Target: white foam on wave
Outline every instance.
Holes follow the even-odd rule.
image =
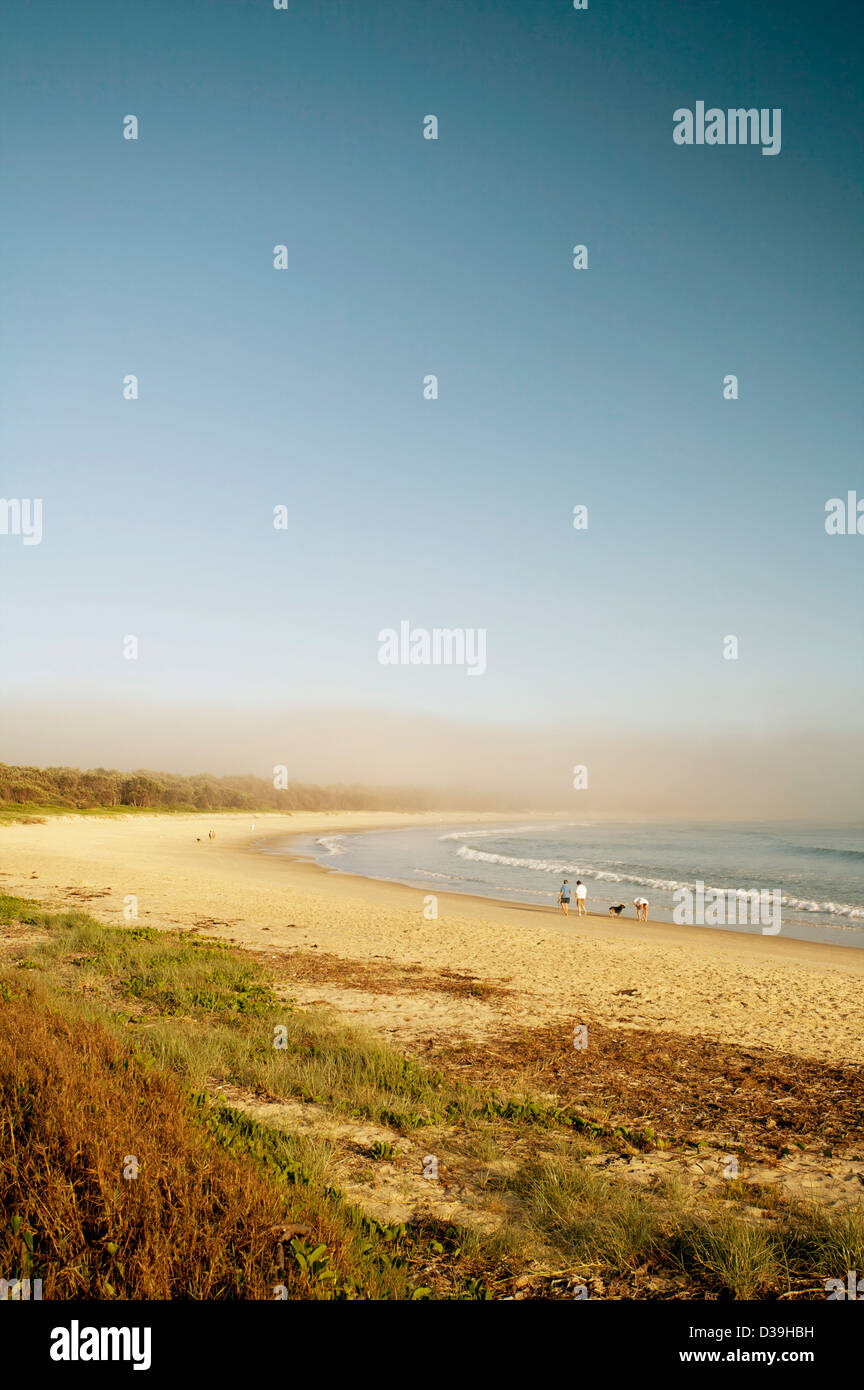
[[[449,841],[500,836],[501,835],[518,834],[545,830],[546,826],[528,825],[513,827],[506,827],[498,826],[492,829],[470,830],[459,830],[447,833],[439,837],[439,841]]]
[[[459,857],[470,860],[497,864],[549,873],[582,873],[596,881],[607,882],[628,882],[639,885],[672,891],[678,888],[692,886],[676,880],[644,877],[595,868],[561,860],[532,859],[493,854],[463,845],[456,851]]]
[[[800,899],[783,895],[781,899],[781,904],[801,911],[848,917],[854,919],[864,919],[864,909],[841,903],[827,902],[821,903],[811,900]]]
[[[671,892],[681,889],[697,890],[697,884],[693,882],[643,876],[593,868],[588,865],[556,860],[533,859],[494,854],[463,845],[456,851],[459,857],[468,860],[556,874],[582,874],[596,882],[627,883],[642,887]],[[847,904],[830,902],[823,903],[781,895],[781,906],[800,911],[864,920],[864,909]],[[706,892],[740,892],[739,887],[721,888],[704,885]]]
[[[344,836],[339,835],[316,838],[316,843],[333,855],[344,854],[345,850],[344,846],[341,842],[344,840]]]

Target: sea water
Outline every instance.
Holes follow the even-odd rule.
[[[588,911],[606,914],[611,904],[625,903],[625,917],[635,918],[634,897],[648,897],[650,918],[672,922],[675,890],[703,883],[707,889],[781,891],[782,935],[852,946],[864,946],[864,827],[770,823],[722,825],[583,820],[569,823],[540,821],[481,827],[440,826],[273,839],[258,844],[265,852],[298,854],[332,870],[399,882],[424,890],[475,895],[554,907],[563,878],[582,879],[588,890]],[[759,932],[759,928],[743,925],[736,929]]]

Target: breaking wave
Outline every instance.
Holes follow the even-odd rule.
[[[553,874],[581,874],[595,882],[626,883],[639,887],[671,892],[681,889],[697,890],[696,882],[653,877],[593,867],[587,864],[579,864],[568,861],[524,858],[497,854],[475,849],[463,843],[457,851],[457,855],[464,860],[493,864]],[[781,895],[781,905],[801,911],[864,920],[864,910],[844,903],[820,902]],[[705,884],[706,891],[744,891],[736,886],[730,889],[715,887]]]
[[[542,831],[548,827],[533,825],[526,825],[515,827],[503,827],[499,826],[490,829],[474,830],[458,830],[447,833],[439,837],[439,841],[459,841],[467,839],[484,838],[536,831]]]
[[[345,836],[339,835],[333,835],[335,836],[320,837],[316,839],[316,843],[333,855],[338,855],[346,853],[343,842]]]

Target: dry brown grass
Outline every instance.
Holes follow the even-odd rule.
[[[0,1041],[0,1209],[7,1217],[0,1232],[0,1270],[5,1278],[42,1277],[44,1298],[273,1298],[274,1284],[285,1283],[292,1298],[330,1297],[334,1282],[309,1279],[290,1251],[285,1270],[278,1269],[276,1228],[293,1223],[309,1226],[312,1243],[327,1243],[338,1281],[353,1274],[351,1252],[341,1252],[338,1216],[329,1222],[307,1188],[283,1188],[250,1159],[217,1147],[195,1116],[193,1105],[171,1076],[137,1055],[97,1023],[53,1015],[31,989],[3,1002]],[[138,1178],[123,1177],[131,1155],[137,1160]],[[382,1296],[374,1274],[362,1296]]]
[[[720,1194],[690,1190],[682,1166],[636,1186],[604,1160],[645,1153],[711,1129],[742,1140],[859,1134],[860,1072],[678,1037],[589,1025],[589,1050],[575,1051],[570,1022],[498,1036],[482,1050],[450,1046],[434,1068],[332,1018],[276,1000],[273,979],[246,953],[184,934],[105,926],[80,911],[58,914],[0,897],[0,1239],[0,1277],[43,1279],[46,1297],[272,1298],[274,1283],[287,1284],[292,1298],[513,1297],[571,1297],[571,1281],[591,1281],[592,1296],[637,1298],[807,1295],[820,1291],[813,1282],[863,1265],[864,1217],[859,1206],[837,1215],[773,1196],[754,1223],[752,1186],[728,1182]],[[414,1155],[439,1154],[443,1206],[371,1219],[332,1188],[339,1146],[390,1171],[396,1197],[403,1172],[397,1129]],[[471,978],[395,965],[383,984],[420,978],[418,988],[471,988]],[[224,1103],[234,1092],[237,1103],[290,1097],[294,1108],[271,1124]],[[304,952],[288,958],[295,966],[355,977],[358,965]],[[299,1099],[310,1103],[330,1134],[292,1134]],[[297,1224],[309,1228],[297,1247],[283,1241],[286,1268],[276,1265],[277,1231]],[[477,1229],[451,1225],[453,1196],[482,1219]],[[122,1176],[129,1154],[138,1159],[137,1179]],[[639,1125],[639,1132],[610,1134],[610,1124]],[[189,1088],[210,1090],[212,1103],[190,1097]],[[284,1033],[282,1049],[272,1046],[273,1023]],[[370,1152],[369,1117],[380,1130]]]
[[[425,1056],[459,1074],[469,1074],[473,1084],[509,1088],[515,1084],[554,1098],[559,1105],[585,1107],[607,1116],[611,1123],[648,1124],[659,1134],[679,1140],[720,1139],[741,1149],[777,1155],[793,1145],[818,1140],[823,1147],[864,1145],[864,1069],[856,1065],[808,1060],[767,1049],[740,1048],[732,1044],[669,1032],[613,1028],[598,1022],[589,1023],[589,1047],[574,1050],[572,1020],[538,1028],[503,1031],[479,1050],[472,1044],[428,1047]]]
[[[342,989],[358,989],[378,994],[429,992],[458,997],[482,998],[488,1000],[504,998],[513,993],[505,984],[486,981],[468,973],[444,968],[433,972],[415,964],[401,965],[376,958],[370,962],[341,957],[331,953],[296,950],[289,953],[250,952],[281,980],[288,984],[295,983],[333,984]]]

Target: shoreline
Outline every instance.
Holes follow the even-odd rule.
[[[770,936],[733,930],[729,928],[673,923],[650,917],[643,923],[634,918],[608,916],[608,912],[589,912],[580,919],[573,908],[566,919],[553,905],[534,904],[519,900],[408,884],[401,880],[364,875],[320,863],[306,855],[290,850],[279,853],[261,848],[250,842],[246,851],[288,861],[299,872],[306,870],[330,880],[339,879],[360,885],[373,884],[382,888],[382,902],[390,889],[402,889],[407,894],[424,896],[431,894],[466,909],[469,904],[477,904],[496,911],[511,911],[541,914],[548,924],[569,935],[576,923],[605,924],[614,937],[638,940],[663,940],[677,944],[689,940],[716,939],[727,944],[747,942],[757,943],[781,943],[781,951],[789,947],[815,948],[815,960],[820,960],[823,952],[847,954],[851,962],[864,957],[864,948],[833,942],[819,942],[785,935]],[[308,835],[308,831],[291,831],[279,836],[280,840],[299,838]],[[361,832],[365,827],[356,825],[341,831],[332,826],[335,833]],[[806,949],[799,959],[806,962],[811,957]],[[652,928],[655,935],[646,937],[644,927]],[[456,824],[449,819],[441,824]],[[488,823],[478,821],[461,824]]]
[[[351,1022],[371,1027],[397,1041],[482,1039],[587,1017],[612,1026],[717,1038],[744,1047],[765,1047],[822,1060],[864,1062],[864,952],[856,948],[707,928],[599,915],[564,919],[551,907],[442,892],[437,897],[438,918],[423,918],[424,890],[332,870],[291,853],[273,854],[254,847],[266,838],[418,825],[513,823],[513,815],[353,813],[236,813],[79,819],[0,826],[0,892],[38,899],[51,909],[83,908],[106,922],[201,932],[292,966],[290,993],[299,1003],[327,1005]],[[477,997],[456,997],[443,986],[454,977],[477,984]],[[123,915],[134,898],[138,918]]]

